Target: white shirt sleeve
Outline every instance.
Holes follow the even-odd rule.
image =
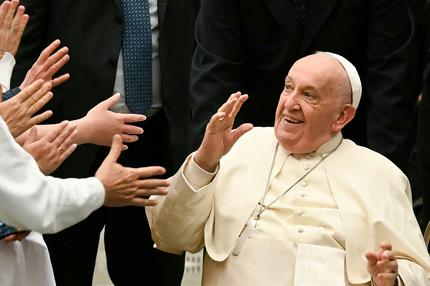
[[[2,87],[2,91],[4,92],[10,89],[10,83],[13,69],[15,65],[15,59],[13,55],[8,52],[6,52],[0,60],[0,83]]]
[[[55,233],[82,220],[103,204],[105,194],[103,184],[97,178],[77,179],[61,179],[45,176],[40,171],[36,163],[31,156],[24,151],[14,140],[3,121],[0,117],[0,220],[20,230],[26,229],[46,233]]]

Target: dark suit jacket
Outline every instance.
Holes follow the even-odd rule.
[[[61,72],[70,72],[71,79],[54,90],[55,96],[47,107],[55,112],[49,122],[57,122],[67,119],[75,119],[83,116],[96,104],[112,95],[118,58],[121,47],[123,18],[119,0],[21,0],[31,18],[17,55],[17,63],[13,79],[14,84],[19,83],[42,49],[58,37],[64,45],[69,46],[71,59]],[[161,97],[170,126],[171,151],[178,166],[188,152],[188,127],[190,117],[188,84],[190,64],[194,46],[194,21],[199,8],[200,0],[158,0],[159,28],[159,51],[161,70]],[[94,169],[100,162],[95,161],[98,146],[83,145],[57,170],[57,176],[84,177],[93,174]]]
[[[389,157],[397,163],[404,163],[404,144],[410,137],[415,92],[410,98],[407,82],[408,68],[408,58],[406,46],[411,35],[411,27],[406,0],[343,0],[311,1],[308,28],[300,34],[291,1],[286,0],[203,0],[196,26],[197,47],[194,55],[191,74],[191,100],[193,116],[191,133],[196,147],[204,131],[204,126],[210,117],[230,94],[238,90],[249,94],[249,100],[244,105],[239,114],[239,120],[265,126],[273,125],[276,105],[284,84],[284,79],[293,63],[298,59],[319,50],[339,53],[351,61],[357,68],[364,84],[364,95],[358,111],[358,115],[344,135]]]

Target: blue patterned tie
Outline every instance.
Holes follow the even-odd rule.
[[[122,4],[124,19],[123,41],[122,46],[123,50],[124,70],[124,76],[126,103],[131,112],[138,113],[143,113],[149,109],[152,103],[152,41],[148,0],[123,0]]]

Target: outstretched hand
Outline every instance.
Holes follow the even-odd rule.
[[[31,127],[40,123],[48,118],[52,115],[52,111],[48,110],[40,114],[36,115],[35,114],[52,99],[53,95],[50,91],[52,87],[51,83],[46,83],[42,80],[37,80],[19,93],[11,98],[3,102],[0,102],[0,114],[8,126],[10,131],[14,138],[16,138]]]
[[[4,54],[5,52],[9,52],[10,54],[15,55],[22,37],[23,32],[28,22],[29,16],[26,14],[24,14],[25,10],[24,6],[18,6],[20,1],[16,0],[10,1],[4,1],[0,6],[0,59]]]
[[[380,242],[380,252],[367,252],[365,255],[368,262],[367,269],[373,280],[376,286],[392,286],[397,285],[398,267],[397,259],[392,251],[392,245],[387,242]]]
[[[58,168],[70,155],[78,146],[74,143],[74,137],[77,132],[76,125],[65,121],[56,126],[49,132],[39,139],[36,125],[30,131],[23,146],[23,147],[36,161],[42,173],[48,175]]]
[[[248,98],[247,94],[242,95],[239,91],[230,96],[228,100],[219,108],[217,113],[212,116],[206,128],[205,134],[202,142],[194,157],[195,162],[202,168],[209,172],[213,172],[221,159],[232,147],[242,135],[249,131],[254,127],[248,123],[240,125],[237,129],[233,129],[235,119],[242,105]]]
[[[51,43],[48,47],[43,50],[40,55],[36,61],[27,73],[24,80],[21,84],[20,88],[23,89],[38,79],[42,79],[47,82],[51,82],[52,86],[53,87],[57,86],[62,83],[66,81],[70,78],[70,75],[67,73],[54,78],[53,77],[70,59],[68,52],[69,51],[67,47],[62,47],[61,49],[57,50],[60,46],[61,42],[57,39]]]
[[[157,166],[134,168],[125,167],[118,163],[117,161],[122,151],[122,140],[119,135],[115,135],[112,140],[112,144],[110,152],[99,168],[96,173],[96,177],[101,181],[105,188],[105,200],[104,205],[112,207],[118,207],[130,205],[137,206],[153,206],[157,204],[157,201],[149,198],[152,195],[162,196],[167,194],[166,188],[170,185],[166,179],[156,179],[152,177],[161,175],[165,173],[165,169],[161,167]]]
[[[118,93],[100,103],[90,110],[85,117],[77,120],[80,139],[78,143],[89,143],[104,146],[111,146],[112,138],[115,134],[119,134],[121,136],[124,143],[130,143],[138,140],[138,135],[143,134],[143,129],[139,127],[129,124],[143,121],[147,118],[143,115],[137,114],[128,114],[116,113],[109,110],[116,105],[120,97]]]

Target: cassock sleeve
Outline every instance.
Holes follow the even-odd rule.
[[[213,201],[213,190],[209,186],[216,174],[218,169],[213,173],[209,173],[200,168],[193,160],[193,155],[190,155],[180,169],[170,180],[171,184],[168,191],[168,195],[164,197],[158,197],[158,205],[153,207],[146,208],[148,222],[151,228],[152,236],[157,248],[170,253],[179,254],[184,251],[188,251],[194,253],[199,251],[204,245],[204,226],[212,209]]]
[[[61,179],[44,176],[31,156],[24,151],[14,140],[8,131],[7,126],[1,118],[0,121],[0,219],[6,223],[20,230],[26,229],[44,233],[55,233],[82,220],[103,204],[105,195],[102,183],[97,178],[79,179]]]

